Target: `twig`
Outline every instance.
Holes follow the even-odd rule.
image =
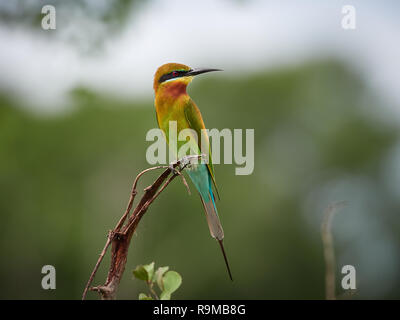
[[[325,275],[326,295],[326,300],[336,300],[335,289],[335,256],[334,252],[333,239],[331,231],[331,226],[333,217],[337,210],[343,208],[348,203],[345,201],[340,201],[330,205],[326,208],[323,220],[321,227],[321,231],[326,269]]]
[[[159,166],[146,169],[139,173],[136,177],[133,183],[130,196],[127,207],[123,215],[117,223],[115,228],[108,233],[107,241],[91,274],[82,296],[83,301],[86,297],[88,290],[97,291],[100,295],[101,299],[115,299],[120,280],[124,271],[127,260],[127,256],[128,250],[132,236],[145,212],[151,204],[169,184],[169,183],[179,175],[182,179],[183,183],[190,194],[190,190],[185,178],[181,172],[185,169],[192,159],[198,159],[203,157],[203,155],[194,155],[192,156],[187,156],[177,161],[169,166]],[[132,209],[134,200],[137,193],[137,185],[140,178],[146,173],[158,169],[165,169],[165,171],[158,177],[154,183],[145,189],[142,197],[130,216],[129,215]],[[111,254],[111,263],[106,281],[104,285],[89,288],[110,244],[112,245]],[[171,171],[173,174],[169,177]]]
[[[191,195],[190,189],[188,184],[183,174],[178,170],[174,168],[173,170],[179,175],[180,175],[180,176],[182,180],[182,182],[186,188],[189,195]],[[184,166],[183,169],[185,168]]]
[[[100,265],[108,248],[112,241],[112,237],[114,236],[114,233],[119,232],[127,217],[131,211],[134,200],[137,193],[136,189],[139,178],[144,174],[150,171],[163,168],[167,168],[167,166],[159,166],[150,168],[144,170],[138,174],[133,183],[132,186],[130,198],[125,212],[118,222],[114,230],[110,230],[108,234],[108,238],[106,243],[94,268],[89,279],[82,296],[82,300],[85,299],[89,288]]]
[[[85,299],[89,288],[100,265],[108,248],[111,243],[111,231],[110,230],[107,241],[104,247],[96,264],[92,272],[85,288],[82,296],[82,300],[84,300]]]
[[[159,298],[156,292],[153,288],[153,284],[151,281],[149,284],[148,282],[149,289],[151,293],[152,295],[153,293],[154,298],[157,300],[159,300]]]
[[[159,169],[164,169],[169,167],[165,166],[157,166],[155,167],[149,168],[144,170],[140,173],[136,177],[132,186],[131,196],[128,202],[128,204],[125,212],[117,224],[117,225],[114,230],[117,232],[121,229],[122,226],[130,212],[131,211],[135,196],[136,196],[137,192],[136,190],[137,184],[141,176],[148,172]]]

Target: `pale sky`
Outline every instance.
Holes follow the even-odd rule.
[[[180,62],[195,67],[219,67],[230,73],[241,74],[259,69],[269,69],[302,62],[315,57],[332,56],[340,57],[362,72],[370,85],[385,98],[389,105],[400,109],[400,21],[397,14],[399,6],[393,2],[354,1],[350,3],[342,1],[241,1],[211,0],[197,1],[157,0],[141,7],[139,12],[133,13],[124,31],[105,40],[105,50],[100,53],[85,54],[76,46],[65,40],[72,34],[84,44],[87,37],[94,33],[103,32],[103,26],[95,20],[88,19],[78,12],[57,12],[57,30],[36,32],[22,28],[11,28],[0,23],[0,87],[24,99],[29,108],[51,112],[65,108],[68,104],[67,92],[79,84],[125,98],[152,97],[152,77],[157,67],[166,62]],[[347,3],[356,7],[356,30],[345,30],[341,27],[342,7]]]

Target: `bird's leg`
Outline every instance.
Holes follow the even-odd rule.
[[[198,158],[200,156],[194,155],[196,156],[186,155],[188,156],[184,156],[178,160],[174,161],[169,164],[169,167],[172,172],[176,172],[176,165],[179,164],[179,168],[181,172],[185,167],[190,166],[191,162],[191,159],[194,157]]]
[[[181,169],[182,170],[187,167],[190,169],[193,164],[197,164],[199,159],[200,159],[200,161],[205,158],[205,155],[203,154],[199,154],[201,155],[188,155],[183,157],[179,160]]]
[[[186,167],[190,167],[190,163],[191,164],[189,156],[185,156],[183,157],[182,157],[180,161],[180,165],[181,169],[185,168]]]
[[[191,155],[185,156],[180,159],[176,161],[171,162],[168,167],[170,171],[177,175],[181,175],[182,180],[188,191],[188,192],[190,196],[190,190],[185,178],[184,177],[182,173],[182,171],[186,168],[191,168],[193,158],[194,159],[204,159],[205,155],[201,154],[202,155]],[[179,170],[175,168],[179,162]]]

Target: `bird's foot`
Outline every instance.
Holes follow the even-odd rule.
[[[181,158],[180,161],[180,166],[181,168],[190,167],[191,163],[191,158],[190,160],[189,156],[185,156]]]
[[[203,163],[204,158],[205,160],[205,155],[203,154],[199,155],[188,155],[181,158],[180,163],[180,164],[182,168],[187,167],[189,168],[193,166],[191,165],[195,165],[199,163]]]
[[[184,156],[178,160],[170,163],[169,167],[171,171],[176,171],[177,163],[179,163],[179,168],[181,172],[184,168],[186,168],[190,169],[192,166],[193,165],[198,164],[200,159],[200,163],[205,157],[204,153],[200,155],[188,155]]]
[[[178,169],[176,169],[177,165],[178,164],[180,170],[182,170],[186,167],[190,166],[190,156],[183,156],[183,157],[176,161],[171,162],[169,165],[169,169],[173,172],[174,172]]]

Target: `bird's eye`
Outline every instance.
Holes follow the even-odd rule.
[[[173,71],[172,74],[173,78],[174,77],[178,76],[179,73],[177,71]]]

